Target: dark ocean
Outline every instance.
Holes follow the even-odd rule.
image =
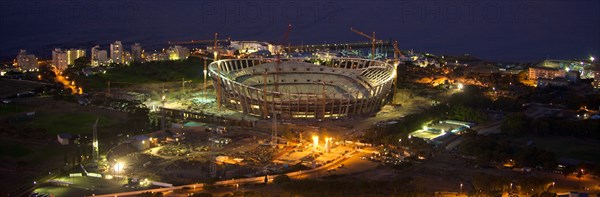
[[[378,39],[399,40],[400,48],[406,50],[425,51],[436,54],[450,54],[455,55],[467,53],[484,59],[506,61],[533,61],[546,58],[586,58],[591,55],[600,56],[600,1],[591,0],[569,1],[522,1],[518,0],[498,1],[192,1],[182,0],[160,1],[122,1],[118,0],[104,1],[77,1],[55,0],[31,1],[0,1],[0,60],[13,59],[20,48],[43,58],[50,58],[53,47],[88,49],[97,44],[105,48],[117,39],[123,41],[127,50],[133,42],[140,42],[146,50],[167,48],[167,41],[174,41],[212,39],[214,32],[218,32],[221,38],[229,37],[234,40],[263,40],[277,43],[281,41],[288,22],[294,26],[288,38],[292,45],[301,44],[368,41],[350,30],[350,26],[369,34],[375,30]]]

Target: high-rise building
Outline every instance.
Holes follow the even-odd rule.
[[[121,42],[122,41],[116,41],[110,45],[110,58],[112,63],[122,64],[124,63],[123,58],[123,46]]]
[[[133,61],[140,62],[144,59],[142,59],[142,54],[143,52],[142,47],[139,43],[135,43],[131,48],[131,53],[133,60]]]
[[[54,66],[58,68],[60,70],[65,70],[70,65],[74,65],[76,59],[81,58],[79,57],[84,57],[86,53],[84,49],[73,49],[63,50],[59,48],[55,48],[52,53],[52,57],[53,59],[52,61]]]
[[[92,47],[91,52],[91,62],[92,66],[96,66],[105,65],[108,63],[108,54],[106,50],[100,50],[100,48],[97,44],[96,46]]]
[[[20,50],[16,57],[17,64],[20,68],[21,70],[26,71],[35,71],[37,68],[37,58],[32,54],[27,54],[26,50]]]
[[[128,65],[133,62],[133,58],[131,53],[127,51],[126,50],[123,54],[123,58],[122,63]]]
[[[70,49],[66,51],[67,55],[67,64],[70,65],[74,65],[75,60],[81,57],[84,57],[86,53],[87,52],[83,49]]]
[[[61,49],[59,48],[55,48],[52,52],[52,62],[53,66],[60,70],[65,70],[68,66],[67,53]]]

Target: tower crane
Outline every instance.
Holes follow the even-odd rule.
[[[217,80],[216,88],[217,90],[217,103],[218,109],[220,112],[221,108],[221,93],[222,89],[220,80]],[[217,48],[218,37],[218,33],[215,33],[214,38],[213,52],[214,54],[214,61],[217,61],[219,56],[219,52]],[[219,64],[217,64],[218,73],[221,73],[221,68]]]
[[[289,24],[288,25],[286,32],[285,32],[281,42],[280,45],[283,48],[286,44],[287,46],[287,42],[289,34],[292,28],[292,26],[293,25]],[[281,49],[277,51],[276,58],[276,72],[278,72],[280,68],[282,49],[281,51]],[[274,81],[275,81],[274,85],[275,85],[274,89],[277,93],[278,89],[278,85],[279,81],[278,79],[278,75],[275,75],[275,77]]]
[[[372,41],[372,54],[371,59],[374,59],[375,57],[375,51],[376,43],[381,41],[379,40],[377,40],[375,36],[375,32],[372,32],[372,36],[370,36],[364,33],[353,28],[350,28],[350,30],[362,36],[367,38]]]
[[[394,79],[394,85],[392,99],[392,103],[394,103],[396,97],[396,93],[398,86],[397,82],[398,82],[398,72],[397,68],[400,63],[399,57],[404,58],[404,56],[401,52],[398,47],[398,41],[394,41],[393,48],[394,46],[394,69],[393,73]]]
[[[399,64],[400,64],[400,62],[399,58],[404,59],[405,57],[399,49],[398,46],[398,41],[394,41],[393,48],[394,46],[394,59],[396,66]]]

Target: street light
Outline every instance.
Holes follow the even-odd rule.
[[[463,183],[460,183],[460,190],[459,194],[461,194],[463,189]]]
[[[595,59],[593,56],[590,56],[590,60],[592,63]]]

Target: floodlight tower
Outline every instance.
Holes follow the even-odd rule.
[[[97,126],[99,119],[98,117],[93,126],[93,134],[92,149],[93,147],[92,157],[94,162],[98,162],[99,152],[99,147],[97,135]]]
[[[206,92],[207,86],[207,58],[204,58],[204,66],[203,75],[204,73],[203,78],[203,90],[204,102],[207,102],[208,98],[207,100],[207,90]]]

